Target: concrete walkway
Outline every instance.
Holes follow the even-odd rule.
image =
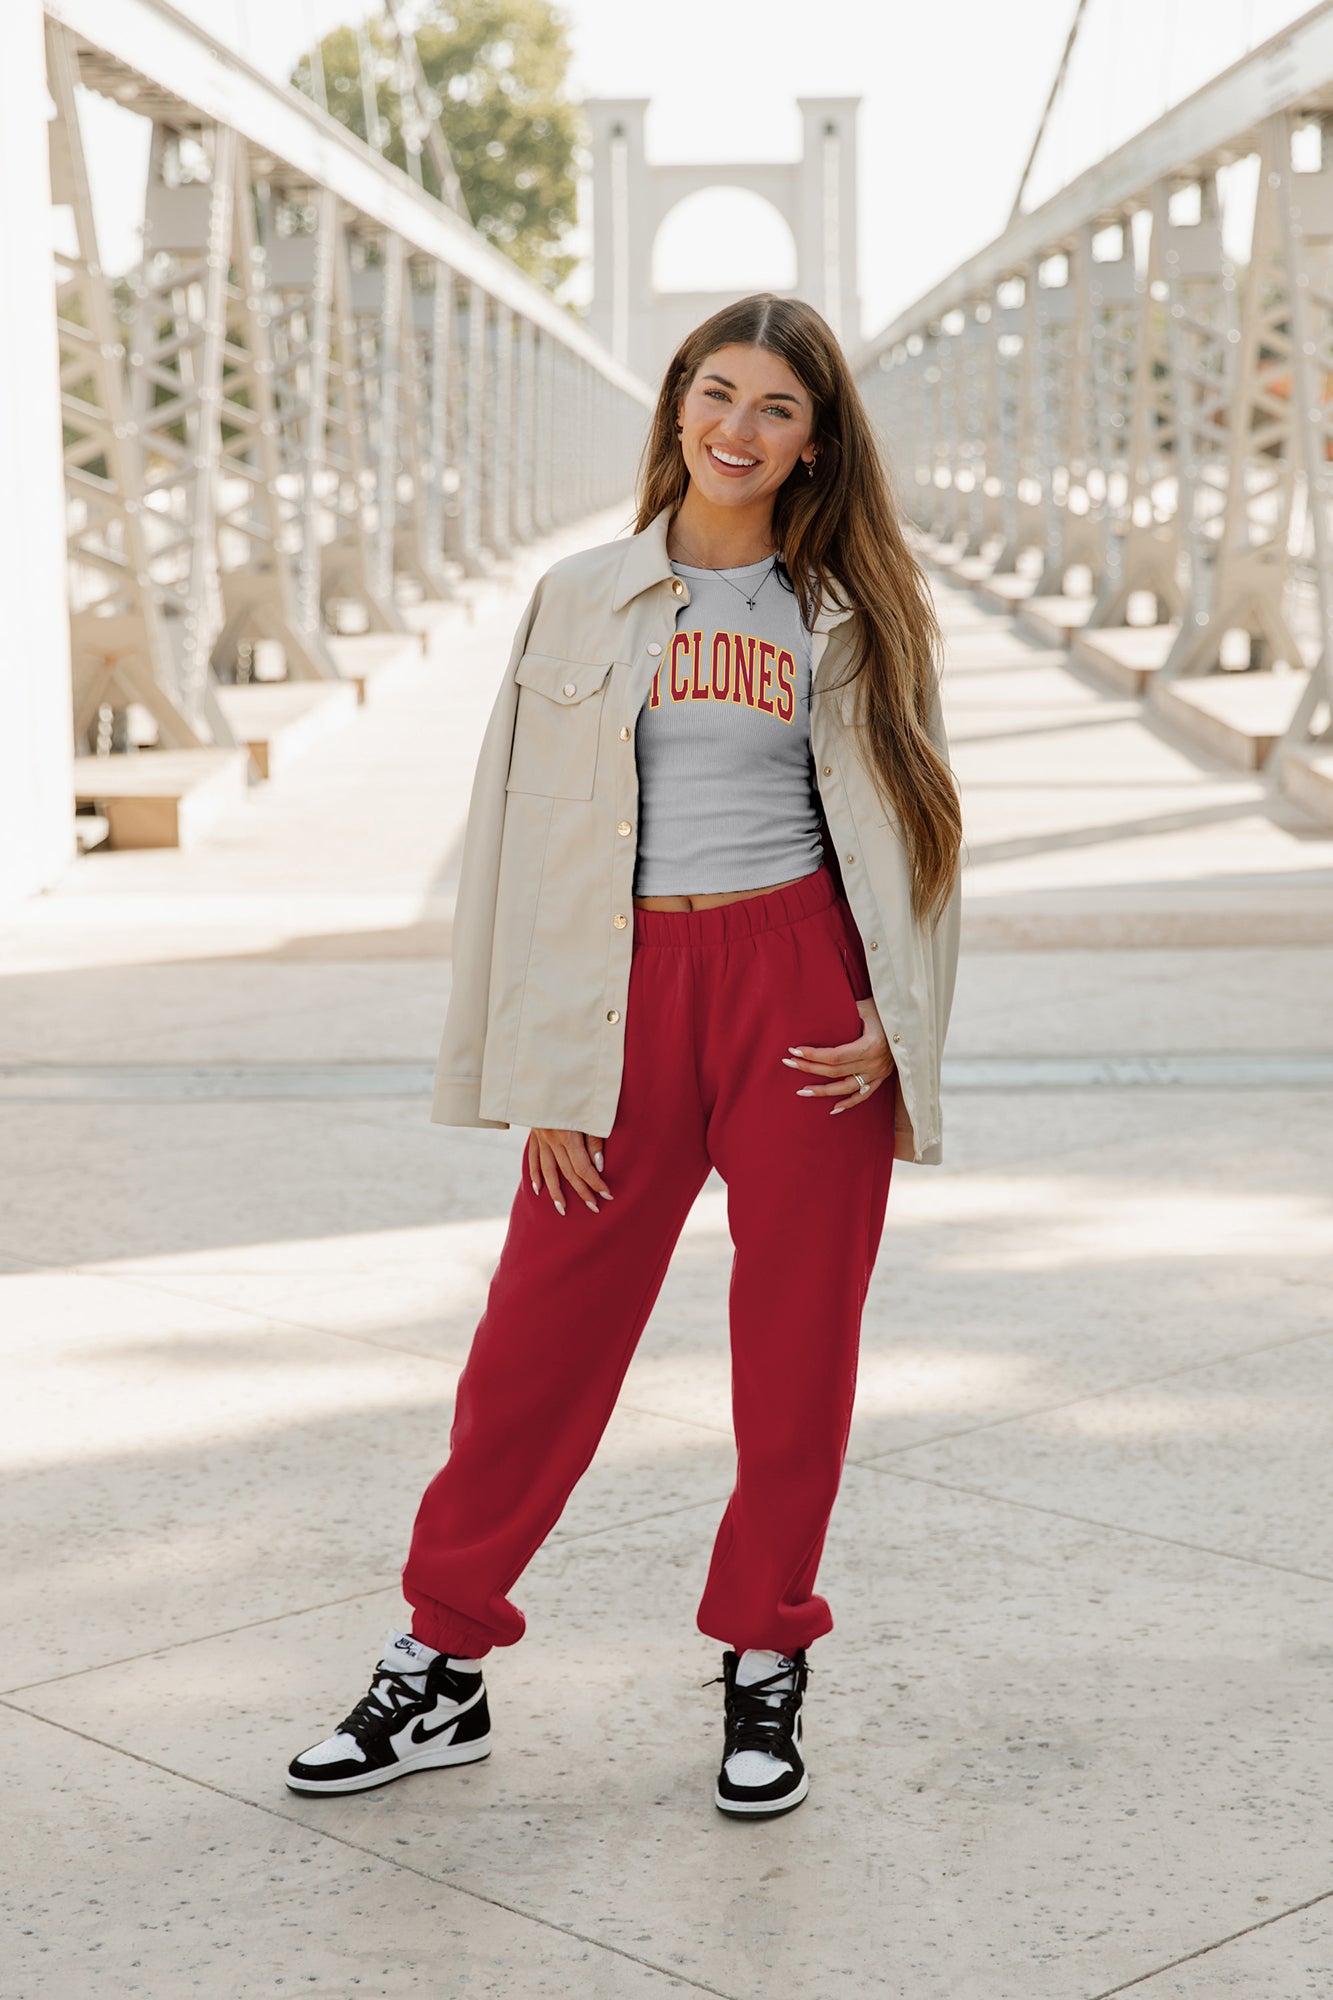
[[[432,1128],[422,1090],[443,1013],[452,889],[470,766],[525,585],[548,545],[474,623],[449,625],[416,684],[390,691],[192,854],[92,854],[0,930],[0,1311],[7,1371],[3,1729],[14,1832],[0,1890],[12,1920],[3,1989],[27,2000],[397,1996],[891,1996],[891,2000],[1327,2000],[1333,1963],[1333,1866],[1326,1840],[1333,1746],[1333,840],[1253,780],[1202,762],[940,579],[951,650],[947,705],[969,818],[967,941],[951,1038],[944,1170],[899,1168],[869,1310],[855,1438],[822,1576],[839,1624],[812,1656],[809,1804],[787,1820],[751,1828],[715,1815],[719,1651],[695,1632],[692,1613],[731,1472],[724,1328],[729,1244],[717,1185],[698,1201],[600,1457],[519,1590],[530,1636],[490,1667],[499,1745],[489,1762],[345,1801],[297,1801],[281,1785],[284,1762],[351,1706],[400,1603],[396,1575],[417,1494],[444,1454],[454,1384],[499,1246],[524,1134]],[[1103,1082],[1071,1084],[1056,1058],[1090,1058]]]

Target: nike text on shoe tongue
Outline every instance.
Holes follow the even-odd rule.
[[[424,1673],[438,1653],[415,1638],[390,1627],[387,1634],[381,1664],[394,1671],[412,1673]]]

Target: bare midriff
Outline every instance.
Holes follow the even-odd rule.
[[[717,907],[758,895],[770,894],[803,878],[789,878],[788,881],[772,884],[760,889],[635,897],[632,898],[634,907],[654,911],[690,911]]]

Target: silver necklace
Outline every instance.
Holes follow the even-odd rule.
[[[709,572],[719,577],[742,596],[750,609],[753,610],[757,597],[765,584],[776,569],[780,558],[776,552],[769,565],[754,590],[753,594],[747,593],[743,587],[737,584],[720,568]]]

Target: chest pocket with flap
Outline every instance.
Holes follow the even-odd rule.
[[[592,798],[605,685],[611,662],[587,663],[531,652],[522,655],[514,675],[520,690],[506,790],[569,798]]]

